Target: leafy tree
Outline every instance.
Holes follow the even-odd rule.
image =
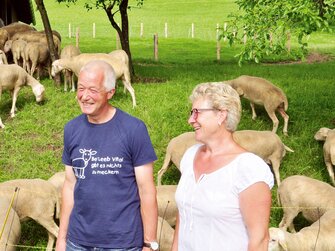
[[[129,42],[129,26],[127,10],[131,8],[129,5],[128,0],[96,0],[91,1],[87,0],[85,3],[85,7],[88,11],[95,7],[97,9],[103,9],[107,15],[110,22],[112,26],[117,32],[120,38],[121,46],[123,50],[127,53],[129,58],[129,63],[130,71],[134,76],[134,71],[133,67],[131,54]],[[121,28],[118,24],[115,19],[115,15],[120,12],[121,20]],[[78,1],[76,0],[57,0],[58,2],[75,3]],[[144,0],[136,0],[137,6],[142,6]]]
[[[313,32],[320,30],[330,29],[329,21],[335,21],[335,2],[332,0],[293,0],[289,1],[277,0],[237,0],[235,1],[239,8],[239,13],[230,14],[230,19],[226,30],[221,29],[220,39],[226,37],[231,45],[244,42],[241,51],[238,55],[240,64],[245,61],[254,61],[258,63],[261,59],[268,55],[279,55],[286,53],[301,58],[307,53],[307,41],[306,37]],[[298,38],[299,48],[293,52],[286,48],[286,44],[290,35]]]

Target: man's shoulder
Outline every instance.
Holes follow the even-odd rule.
[[[117,117],[119,121],[123,124],[123,123],[127,123],[128,126],[142,124],[144,124],[144,122],[138,118],[122,110],[118,109],[118,115]]]
[[[85,120],[85,115],[83,114],[80,115],[72,119],[66,123],[65,128],[67,128],[75,126],[82,124]]]

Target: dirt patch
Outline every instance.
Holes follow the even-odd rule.
[[[304,60],[300,60],[294,61],[293,60],[289,61],[281,61],[277,62],[265,63],[266,64],[296,64],[305,63],[309,64],[326,62],[332,60],[333,58],[332,56],[318,53],[314,52],[312,53],[310,53]]]

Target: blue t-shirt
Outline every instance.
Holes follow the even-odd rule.
[[[140,211],[140,200],[135,176],[134,167],[143,165],[152,162],[157,159],[145,124],[140,120],[118,109],[111,121],[101,124],[88,123],[87,116],[83,114],[68,122],[64,129],[64,148],[62,160],[65,165],[72,166],[77,179],[74,191],[74,206],[70,218],[68,229],[68,238],[72,241],[85,246],[108,248],[122,248],[141,247],[143,243],[143,229]]]

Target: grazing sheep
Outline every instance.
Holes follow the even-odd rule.
[[[313,222],[317,221],[325,212],[335,207],[335,188],[324,182],[304,176],[296,175],[284,179],[278,189],[278,199],[284,211],[283,217],[279,225],[280,228],[286,230],[288,227],[291,232],[296,232],[293,224],[293,220],[301,211],[302,214],[308,221]]]
[[[64,69],[74,72],[77,77],[79,73],[82,66],[89,62],[93,60],[101,60],[105,61],[110,64],[113,68],[116,74],[117,79],[121,78],[124,85],[131,95],[132,96],[133,106],[134,107],[136,106],[135,91],[131,85],[130,78],[129,66],[128,62],[129,62],[128,56],[124,50],[118,50],[112,54],[98,53],[83,53],[77,56],[67,59],[61,59],[55,60],[52,64],[52,76],[53,76]]]
[[[24,60],[25,64],[23,68],[26,68],[27,71],[32,77],[34,73],[37,68],[37,80],[41,79],[40,78],[40,74],[44,66],[46,66],[49,74],[50,80],[51,78],[51,60],[48,46],[42,43],[36,42],[29,42],[25,47]]]
[[[7,40],[4,47],[4,52],[6,53],[10,51],[12,52],[14,63],[23,67],[25,64],[25,58],[24,54],[25,52],[25,48],[27,44],[27,42],[23,40],[19,39],[20,40]],[[22,58],[22,64],[20,63],[21,61]]]
[[[13,209],[11,206],[11,200],[9,200],[5,198],[0,197],[0,250],[9,251],[14,251],[16,250],[16,246],[19,242],[21,233],[21,226],[19,218],[17,214]]]
[[[169,224],[169,223],[162,218],[160,217],[158,217],[157,234],[156,238],[157,238],[159,245],[159,250],[162,251],[169,251],[171,250],[174,234],[174,230]]]
[[[19,179],[15,180],[11,180],[0,183],[0,197],[10,199],[16,188],[19,188],[14,202],[12,206],[18,215],[21,221],[30,218],[34,220],[44,227],[48,232],[48,241],[47,250],[52,250],[56,238],[57,238],[59,229],[54,220],[54,216],[59,219],[59,212],[60,210],[58,194],[54,186],[46,180],[38,179]],[[56,208],[56,214],[54,213]]]
[[[288,103],[287,98],[284,92],[278,87],[274,85],[265,79],[261,78],[244,75],[232,80],[224,81],[224,83],[231,85],[238,93],[241,96],[249,100],[252,111],[252,119],[255,120],[257,116],[255,110],[255,103],[263,106],[271,119],[273,123],[273,127],[272,131],[276,133],[277,131],[279,122],[276,116],[275,112],[278,111],[284,120],[284,124],[283,131],[284,135],[287,135],[288,129],[288,125],[289,117],[286,112],[288,108]]]
[[[4,51],[0,50],[0,64],[8,64],[6,55]]]
[[[62,49],[60,57],[62,59],[66,58],[70,58],[74,56],[76,56],[80,54],[80,52],[79,48],[73,45],[67,45]],[[74,92],[76,88],[75,87],[74,75],[73,72],[66,69],[64,71],[64,91],[67,91],[68,86],[70,87],[72,92]]]
[[[24,23],[18,22],[14,22],[1,28],[0,29],[2,29],[6,30],[9,36],[9,40],[10,39],[14,36],[15,33],[26,31],[36,31],[36,29],[34,27]]]
[[[331,251],[335,250],[335,209],[327,211],[319,220],[315,222],[310,226],[306,227],[302,229],[297,233],[290,233],[283,230],[279,228],[273,228],[273,227],[269,229],[270,238],[269,242],[268,251],[305,251],[309,250],[318,251]]]
[[[161,185],[163,186],[158,186],[156,187],[157,193],[158,215],[168,222],[170,226],[175,226],[176,222],[177,209],[177,205],[175,201],[175,194],[177,186],[175,185]]]
[[[22,68],[20,66],[13,64],[8,65],[0,65],[0,98],[1,96],[2,90],[9,90],[12,94],[12,107],[10,113],[12,118],[15,116],[16,102],[19,90],[24,86],[29,85],[31,87],[36,99],[36,102],[41,102],[44,98],[44,93],[45,89],[44,86],[31,76]],[[0,117],[0,127],[4,128],[4,126]]]
[[[335,185],[335,183],[333,165],[335,165],[335,129],[324,128],[320,128],[318,132],[315,134],[314,138],[318,141],[325,141],[323,148],[324,161],[326,166],[333,185]]]
[[[285,155],[287,151],[293,152],[293,150],[283,144],[281,140],[278,135],[273,132],[269,131],[242,130],[234,132],[233,136],[236,142],[248,151],[253,153],[257,155],[262,158],[265,162],[271,165],[275,175],[277,185],[280,185],[280,175],[279,171],[280,165],[282,159]],[[194,132],[188,132],[180,135],[172,139],[169,143],[166,152],[166,154],[162,168],[158,171],[157,180],[157,184],[161,186],[161,180],[163,175],[167,170],[171,160],[176,166],[179,170],[180,161],[185,151],[191,146],[197,143],[195,139]]]

